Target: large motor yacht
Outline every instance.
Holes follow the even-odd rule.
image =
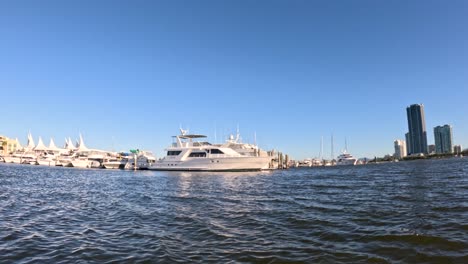
[[[174,137],[176,142],[166,149],[167,155],[150,166],[149,169],[154,170],[185,171],[252,171],[268,169],[273,157],[269,156],[267,152],[259,150],[257,147],[253,148],[248,144],[238,143],[231,137],[226,144],[212,144],[208,142],[197,140],[206,138],[206,135],[188,134],[188,131],[181,129],[181,134]]]
[[[356,165],[357,161],[357,159],[355,158],[345,150],[346,151],[343,151],[341,155],[338,156],[337,160],[336,165]]]

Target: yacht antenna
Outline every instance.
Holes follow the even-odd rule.
[[[214,142],[217,143],[217,128],[216,123],[215,121],[215,125],[214,138]]]
[[[347,142],[347,138],[345,136],[345,151],[348,152]]]
[[[256,132],[255,130],[254,133],[254,145],[257,146]]]

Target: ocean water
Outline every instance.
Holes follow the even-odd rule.
[[[104,170],[85,170],[69,168],[0,164],[0,263],[109,263],[116,262],[139,263],[368,263],[468,263],[468,159],[456,159],[406,162],[349,167],[291,169],[283,171],[244,173],[201,173]]]

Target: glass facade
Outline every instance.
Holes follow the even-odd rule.
[[[438,126],[434,128],[435,148],[436,153],[439,154],[453,153],[453,142],[452,127],[449,125],[446,125],[442,126]]]
[[[421,104],[413,104],[407,108],[408,130],[407,142],[408,148],[408,155],[421,153],[426,154],[428,153],[427,138],[426,124],[425,123],[424,106]]]

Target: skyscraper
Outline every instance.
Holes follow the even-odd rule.
[[[411,144],[409,143],[410,141],[410,137],[409,133],[407,133],[405,134],[406,144],[405,142],[406,146],[406,151],[407,155],[410,155],[412,153]]]
[[[458,155],[461,154],[462,150],[462,146],[460,145],[455,145],[454,148],[454,153]]]
[[[434,133],[436,152],[438,154],[453,153],[453,142],[452,127],[449,125],[446,125],[442,126],[438,126],[434,128]]]
[[[404,140],[396,140],[394,141],[395,155],[394,153],[395,158],[401,159],[402,158],[406,156],[407,156],[406,148],[406,144]]]
[[[409,130],[407,140],[407,144],[409,145],[408,149],[409,151],[408,155],[415,154],[424,153],[422,154],[427,154],[428,149],[427,142],[427,136],[424,111],[424,106],[421,104],[413,104],[407,108],[408,130]]]

